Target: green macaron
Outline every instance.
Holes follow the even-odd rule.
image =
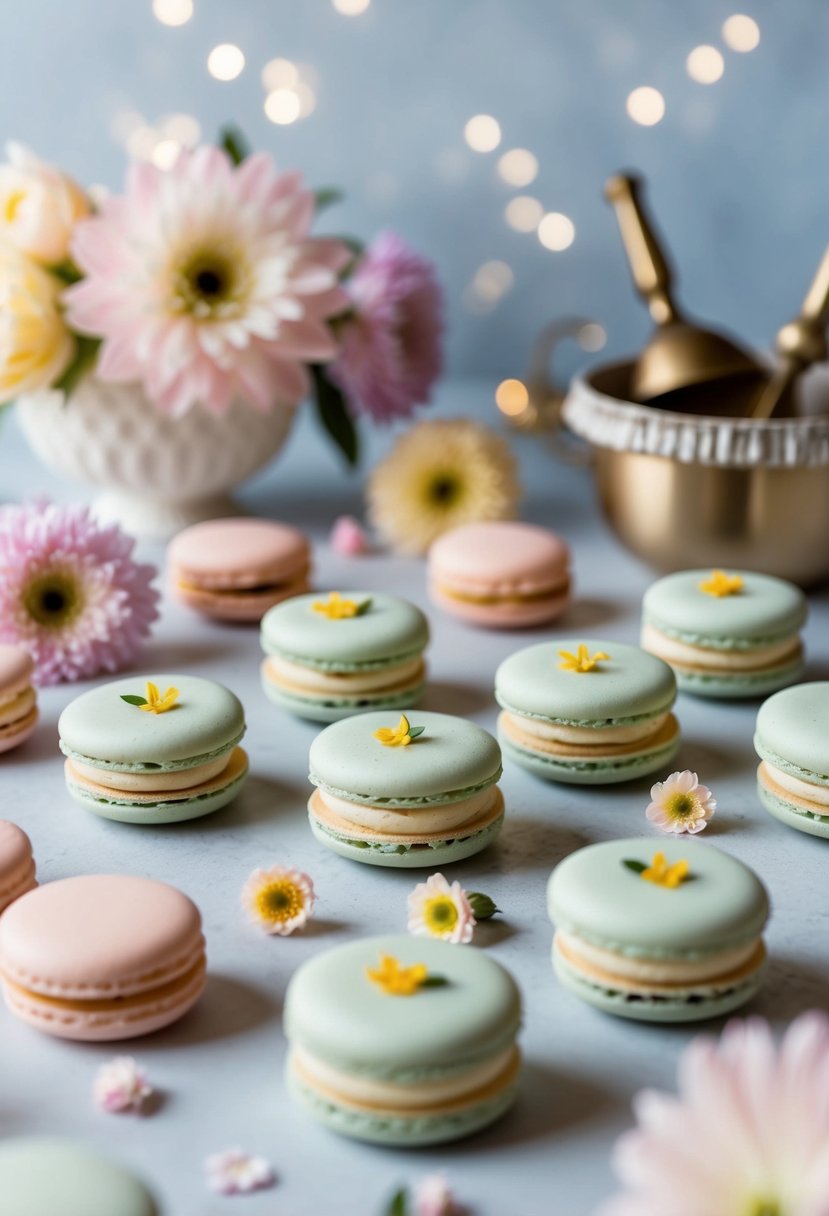
[[[497,742],[487,731],[466,719],[438,713],[410,711],[406,715],[371,712],[328,725],[312,743],[309,756],[310,779],[316,789],[309,802],[309,820],[316,838],[342,856],[368,864],[395,867],[440,867],[479,852],[498,836],[504,817],[503,799],[497,783],[501,773],[501,754]]]
[[[675,573],[657,581],[646,592],[643,603],[642,646],[672,665],[680,690],[714,698],[762,697],[797,680],[803,671],[803,652],[799,634],[807,615],[807,600],[800,589],[783,579],[750,572],[691,570]]]
[[[466,1136],[490,1124],[510,1107],[517,1094],[520,1059],[515,1040],[521,1024],[521,996],[510,974],[483,951],[407,934],[358,940],[314,956],[293,975],[286,994],[283,1026],[291,1047],[288,1068],[289,1087],[297,1100],[311,1115],[342,1135],[383,1145],[410,1146],[434,1144]]]
[[[548,883],[548,909],[557,930],[553,945],[553,967],[561,984],[583,1000],[605,1012],[629,1019],[656,1022],[687,1022],[725,1014],[747,1002],[759,988],[765,956],[762,934],[769,912],[768,897],[761,881],[746,865],[709,844],[686,838],[658,842],[651,839],[613,840],[576,850],[555,868]]]
[[[142,1183],[123,1169],[71,1140],[47,1137],[7,1138],[0,1146],[0,1209],[4,1216],[158,1216],[159,1209]]]
[[[758,771],[758,791],[761,802],[770,813],[786,825],[813,836],[829,838],[829,735],[826,730],[829,719],[829,682],[817,681],[784,689],[765,701],[758,712],[754,744],[761,761]]]
[[[540,643],[517,651],[499,666],[495,680],[495,696],[503,710],[498,723],[499,740],[506,756],[544,779],[573,784],[604,784],[634,779],[662,769],[674,758],[680,743],[679,727],[671,711],[676,695],[676,681],[669,665],[636,647],[616,642],[582,638]]]
[[[245,732],[244,709],[235,694],[216,682],[195,676],[165,674],[129,677],[95,687],[69,703],[58,722],[61,749],[66,757],[65,770],[67,788],[75,801],[102,817],[137,824],[166,824],[203,816],[228,804],[240,792],[248,771],[247,755],[238,745]]]
[[[331,722],[372,709],[400,709],[415,704],[424,690],[426,671],[422,656],[430,637],[425,615],[409,602],[387,594],[363,591],[295,596],[266,612],[261,624],[261,645],[267,656],[261,669],[264,692],[272,701],[298,717],[320,722]]]

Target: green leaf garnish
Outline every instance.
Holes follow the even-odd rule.
[[[317,213],[343,200],[344,196],[343,191],[336,187],[323,187],[315,190],[314,193],[315,206]]]
[[[121,699],[130,705],[139,706],[147,704],[147,700],[144,696],[129,694],[121,695]]]
[[[472,892],[468,894],[468,899],[475,917],[477,921],[485,920],[490,918],[501,911],[490,897],[484,893],[478,892]]]
[[[372,598],[370,597],[360,603],[355,614],[357,616],[361,616],[367,613],[371,607],[373,602]]]
[[[407,1192],[404,1187],[394,1195],[386,1211],[385,1216],[407,1216],[408,1211]]]
[[[354,466],[358,461],[359,448],[356,428],[344,395],[339,388],[332,383],[325,373],[324,368],[318,364],[311,364],[310,371],[313,379],[315,400],[320,421],[322,425],[341,452],[349,465]]]
[[[71,361],[59,380],[55,383],[54,388],[62,392],[68,397],[87,373],[90,372],[96,360],[101,343],[100,339],[83,335],[75,334],[75,352]]]
[[[450,981],[445,976],[439,975],[429,975],[421,982],[420,987],[425,988],[434,988],[448,986]]]
[[[250,155],[250,148],[244,135],[237,126],[230,124],[221,128],[219,135],[219,147],[225,151],[235,166],[239,165]]]
[[[633,859],[625,859],[622,864],[630,870],[637,874],[640,874],[648,868],[647,864]]]
[[[425,732],[425,726],[419,726],[417,727],[410,727],[408,732],[410,739],[414,739],[418,737]]]

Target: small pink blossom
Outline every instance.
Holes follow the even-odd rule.
[[[330,544],[334,552],[341,556],[354,556],[366,553],[369,547],[365,531],[357,519],[351,516],[341,516],[335,522],[332,528],[330,538]]]
[[[208,1157],[204,1163],[208,1185],[216,1193],[225,1195],[246,1194],[271,1187],[276,1180],[272,1167],[266,1159],[249,1154],[238,1147],[233,1147]]]
[[[600,1209],[600,1216],[803,1216],[829,1216],[829,1016],[815,1010],[797,1017],[777,1046],[768,1023],[758,1018],[729,1022],[719,1039],[696,1038],[678,1060],[678,1095],[645,1089],[633,1100],[637,1126],[619,1138],[614,1153],[614,1167],[624,1191]]]
[[[115,672],[133,660],[157,615],[158,592],[152,585],[156,568],[133,561],[134,540],[115,525],[100,526],[84,505],[63,506],[40,502],[22,506],[10,505],[0,508],[0,642],[22,646],[33,656],[37,684],[48,685],[94,676],[102,671]]]
[[[354,313],[340,325],[341,354],[328,370],[356,412],[366,413],[379,423],[409,417],[417,405],[427,404],[442,369],[442,294],[433,265],[413,251],[396,233],[383,232],[372,242],[346,286]]]
[[[101,1109],[110,1113],[117,1113],[140,1110],[144,1102],[154,1092],[146,1073],[132,1057],[117,1057],[100,1067],[93,1084],[93,1092],[94,1100]]]
[[[258,868],[251,873],[242,890],[242,903],[252,921],[267,933],[286,936],[303,927],[312,914],[316,896],[311,877],[295,868],[275,865],[267,869]]]
[[[415,935],[433,936],[455,944],[467,944],[472,940],[476,919],[467,893],[458,881],[449,884],[442,874],[436,873],[415,887],[407,900],[409,932]]]
[[[696,773],[687,770],[671,774],[665,781],[654,784],[651,789],[651,801],[646,810],[646,817],[665,834],[698,833],[704,830],[716,809],[716,800],[708,788],[700,784]]]
[[[441,1175],[430,1175],[423,1178],[414,1188],[412,1194],[412,1216],[459,1216],[459,1211],[445,1177]]]

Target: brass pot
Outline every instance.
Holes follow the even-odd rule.
[[[619,538],[627,547],[661,572],[700,566],[745,569],[774,574],[808,587],[829,580],[829,415],[778,420],[730,419],[681,414],[632,403],[626,396],[634,364],[624,363],[598,368],[573,382],[562,409],[569,428],[590,442],[597,485],[604,513]]]

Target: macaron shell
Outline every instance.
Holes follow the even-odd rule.
[[[3,1216],[159,1216],[159,1210],[150,1194],[136,1178],[117,1165],[92,1153],[86,1146],[69,1140],[43,1137],[6,1138],[0,1146],[0,1188]]]
[[[309,542],[297,528],[274,521],[240,517],[205,521],[187,528],[174,537],[168,548],[168,560],[175,578],[200,588],[229,590],[250,588],[277,581],[295,581],[298,576],[307,574],[310,558]]]
[[[217,777],[191,789],[154,793],[122,793],[93,783],[73,772],[70,759],[66,761],[65,767],[68,792],[75,802],[102,818],[125,823],[153,826],[182,822],[211,814],[229,804],[241,791],[248,774],[248,758],[244,750],[237,746],[226,769]]]
[[[516,652],[499,666],[495,679],[495,696],[502,707],[517,713],[575,725],[600,726],[657,714],[671,707],[676,695],[676,681],[672,670],[667,664],[637,647],[609,641],[582,637],[561,639],[530,646]],[[609,656],[588,673],[561,668],[561,650],[575,655],[580,645],[586,645],[591,653],[603,652]]]
[[[764,771],[764,765],[760,765],[757,786],[760,802],[767,811],[786,826],[809,835],[829,840],[829,815],[820,814],[828,808],[820,804],[805,804],[795,798],[771,779]]]
[[[152,879],[123,875],[89,875],[58,880],[39,887],[15,902],[0,918],[0,971],[7,980],[45,996],[66,1000],[106,1000],[151,991],[189,972],[204,954],[200,914],[191,900],[177,889]]]
[[[469,523],[445,533],[432,544],[428,557],[430,575],[435,582],[444,581],[449,588],[475,595],[518,596],[559,588],[567,577],[570,556],[568,547],[562,539],[547,529],[530,524],[508,521]]]
[[[328,695],[317,698],[296,695],[275,684],[267,675],[265,663],[261,668],[263,690],[270,701],[298,718],[313,722],[330,724],[373,710],[388,712],[405,710],[419,703],[425,690],[425,683],[418,683],[403,690],[373,694],[362,691],[358,697],[335,697]]]
[[[435,939],[402,934],[356,940],[313,956],[294,973],[285,995],[284,1026],[288,1039],[327,1063],[348,1072],[402,1082],[453,1073],[504,1050],[515,1040],[521,1021],[520,991],[509,973],[480,949],[465,950]],[[404,968],[423,962],[432,976],[443,976],[448,982],[440,987],[422,988],[410,997],[392,996],[368,977],[367,970],[377,967],[382,956],[393,956]]]
[[[674,759],[681,745],[681,736],[675,719],[671,716],[665,727],[650,739],[643,740],[641,746],[615,756],[603,756],[599,753],[594,757],[557,755],[524,745],[512,734],[504,723],[502,714],[499,718],[498,737],[504,756],[542,779],[565,784],[592,785],[612,784],[637,779],[663,770]]]
[[[237,697],[225,687],[210,680],[182,674],[150,674],[132,676],[98,686],[76,698],[63,710],[58,723],[61,748],[67,755],[126,769],[175,768],[202,761],[239,741],[245,729],[244,711]],[[122,700],[124,695],[145,696],[147,681],[155,683],[162,694],[171,686],[179,689],[179,700],[169,711],[158,714],[147,712]]]
[[[727,571],[743,578],[743,587],[738,593],[719,597],[703,592],[699,585],[711,578],[712,570],[681,571],[660,579],[646,591],[643,603],[644,618],[658,628],[690,642],[709,647],[748,647],[798,632],[806,620],[807,602],[801,590],[785,580],[752,572]]]
[[[759,755],[777,767],[817,784],[829,785],[829,736],[826,731],[829,720],[829,681],[816,681],[790,687],[778,692],[763,703],[758,711],[755,741],[755,748]]]
[[[608,949],[643,958],[699,957],[759,937],[769,915],[768,895],[756,874],[737,859],[706,842],[687,839],[632,838],[604,842],[579,849],[557,865],[549,879],[547,893],[549,914],[554,924]],[[648,866],[656,852],[662,852],[670,865],[682,859],[689,863],[691,878],[672,890],[643,879],[625,864],[629,860]]]
[[[199,588],[179,583],[176,587],[176,597],[188,607],[212,619],[233,622],[258,622],[270,608],[287,599],[308,592],[309,580],[305,573],[290,580],[257,591],[247,590],[243,594]]]
[[[25,717],[14,723],[0,728],[0,754],[9,751],[20,745],[31,736],[35,729],[39,720],[39,711],[35,706]]]
[[[799,680],[805,669],[804,659],[801,653],[794,661],[758,672],[711,672],[693,671],[673,666],[679,691],[697,696],[721,699],[744,699],[764,697]]]
[[[4,644],[0,644],[0,694],[4,698],[11,697],[31,684],[34,670],[34,663],[28,652],[19,646]]]
[[[343,597],[361,604],[370,601],[368,608],[358,616],[333,620],[313,608],[314,603],[325,603],[328,597],[322,593],[295,597],[271,609],[262,620],[261,632],[262,646],[266,653],[276,653],[321,669],[349,671],[367,664],[380,664],[417,654],[425,648],[429,640],[429,629],[424,613],[407,601],[380,592],[343,590]]]
[[[480,853],[497,839],[504,822],[503,815],[476,832],[462,837],[454,836],[443,841],[436,839],[430,840],[428,848],[411,849],[400,845],[399,850],[391,850],[387,847],[374,847],[361,842],[336,835],[326,829],[313,815],[309,815],[309,822],[313,835],[323,845],[344,858],[363,864],[392,868],[415,869],[429,868],[436,870]]]
[[[35,863],[33,858],[31,841],[25,832],[16,825],[4,820],[0,820],[0,913],[16,899],[37,886]]]
[[[412,727],[424,727],[423,733],[406,747],[386,746],[373,736],[378,729],[398,726],[397,720],[382,712],[367,713],[336,723],[320,733],[312,743],[309,755],[311,781],[346,799],[371,804],[379,801],[391,805],[403,805],[463,797],[498,780],[501,770],[500,750],[496,741],[486,730],[463,718],[425,711],[414,711],[408,719]]]
[[[439,583],[433,581],[430,585],[430,596],[437,605],[471,624],[488,628],[511,629],[529,628],[554,620],[564,612],[569,605],[571,598],[569,587],[565,590],[548,594],[539,593],[528,599],[495,598],[490,602],[480,602],[456,597],[445,590]]]

